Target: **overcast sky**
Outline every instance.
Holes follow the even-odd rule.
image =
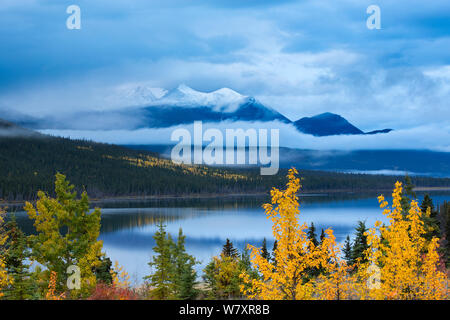
[[[292,120],[328,111],[340,114],[364,131],[383,128],[410,130],[427,127],[445,131],[447,138],[450,128],[450,0],[388,0],[325,0],[120,0],[0,0],[0,107],[12,108],[31,115],[70,111],[76,108],[104,108],[101,97],[114,87],[134,83],[170,89],[182,83],[202,91],[211,91],[223,87],[229,87],[245,95],[251,95],[282,113]],[[71,3],[81,7],[81,30],[67,30],[66,25],[66,9]],[[367,7],[373,3],[381,8],[381,30],[370,30],[366,27]]]

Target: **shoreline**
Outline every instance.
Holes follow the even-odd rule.
[[[137,196],[117,196],[115,197],[89,198],[90,203],[103,203],[126,202],[153,201],[160,200],[174,200],[197,199],[231,198],[242,197],[257,197],[270,196],[269,192],[252,192],[248,193],[222,193],[218,194],[214,193],[171,195],[159,195]],[[308,190],[299,194],[300,197],[321,196],[325,196],[329,194],[342,193],[371,193],[393,191],[390,189],[356,190],[348,189],[330,189],[328,190]],[[36,203],[36,200],[0,201],[0,207],[15,206],[21,205],[28,201],[32,203]],[[450,187],[415,187],[413,191],[450,191]]]

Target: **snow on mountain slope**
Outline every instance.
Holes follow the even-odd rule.
[[[203,92],[195,90],[183,84],[170,91],[140,83],[115,87],[111,94],[106,96],[105,107],[65,114],[57,114],[40,119],[25,119],[21,117],[22,122],[3,116],[7,120],[12,120],[26,127],[36,129],[108,130],[114,129],[133,130],[147,128],[166,128],[178,125],[185,125],[198,121],[212,123],[245,121],[250,122],[270,122],[277,121],[288,124],[293,122],[274,109],[263,104],[254,97],[243,95],[229,88],[223,88],[210,92]],[[391,129],[376,130],[371,132],[365,133],[337,114],[325,113],[311,117],[304,117],[292,123],[299,132],[318,136],[368,134],[389,133]]]
[[[240,121],[268,121],[279,120],[286,123],[291,121],[286,118],[275,110],[265,106],[252,97],[242,95],[228,88],[224,88],[208,93],[197,91],[185,85],[180,85],[159,99],[151,103],[146,107],[134,111],[138,113],[142,123],[141,127],[167,127],[175,125],[192,123],[193,121],[216,122],[220,122],[225,120]]]
[[[169,92],[160,99],[155,101],[150,105],[164,105],[190,107],[211,107],[216,112],[235,112],[241,104],[245,102],[248,97],[240,94],[232,89],[224,88],[208,93],[195,90],[183,84]]]
[[[235,112],[243,105],[247,103],[257,103],[256,99],[239,93],[229,88],[223,88],[210,92],[202,92],[191,88],[184,84],[182,84],[175,88],[169,91],[162,88],[158,88],[142,85],[128,84],[116,88],[113,93],[107,97],[107,101],[112,105],[116,107],[145,107],[160,106],[189,108],[208,107],[212,112],[231,113]],[[272,108],[266,107],[265,108],[275,111]]]
[[[168,90],[161,88],[157,88],[141,84],[129,84],[116,87],[112,94],[107,97],[106,100],[116,107],[143,106],[148,105],[160,99],[167,94]]]

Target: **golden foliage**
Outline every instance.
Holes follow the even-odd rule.
[[[139,167],[149,168],[156,167],[168,169],[174,171],[180,171],[186,174],[193,174],[199,176],[217,177],[228,180],[239,181],[247,180],[249,178],[245,175],[226,172],[225,170],[215,169],[205,166],[198,165],[194,165],[176,164],[170,160],[151,156],[142,154],[140,154],[140,157],[127,157],[127,156],[116,158],[107,154],[102,157],[110,159],[122,160],[125,161],[131,165]]]
[[[321,274],[314,280],[315,286],[314,298],[325,300],[343,300],[351,298],[352,287],[354,279],[348,272],[347,265],[339,256],[340,251],[336,244],[334,235],[331,229],[325,230],[326,236],[321,245],[323,248],[328,250],[328,255],[325,263],[323,263],[324,272]]]
[[[438,251],[438,239],[434,238],[428,243],[424,237],[426,232],[422,219],[423,214],[416,200],[411,200],[409,212],[402,212],[401,202],[402,184],[398,181],[392,194],[393,198],[392,209],[381,194],[378,199],[384,215],[389,219],[389,225],[382,225],[380,221],[375,222],[375,227],[367,232],[369,248],[367,255],[370,264],[379,268],[379,285],[369,289],[368,297],[376,299],[443,299],[447,297],[447,283],[446,275],[438,269],[439,258]]]
[[[378,199],[384,214],[390,222],[384,226],[379,220],[366,234],[369,248],[366,252],[367,262],[362,263],[360,258],[350,268],[340,257],[340,250],[337,246],[331,229],[326,230],[326,236],[316,248],[305,232],[307,225],[299,223],[299,205],[297,194],[300,188],[300,180],[296,177],[297,171],[291,168],[288,175],[288,182],[286,190],[281,191],[275,188],[271,190],[271,203],[264,205],[267,217],[272,221],[273,235],[278,244],[273,261],[267,261],[261,254],[261,249],[250,245],[252,265],[260,272],[260,278],[252,279],[245,273],[241,275],[246,285],[241,285],[241,292],[251,299],[429,299],[446,299],[448,296],[446,275],[439,268],[438,239],[434,238],[428,242],[424,236],[426,232],[422,217],[423,213],[415,200],[411,201],[409,212],[401,212],[402,186],[398,181],[394,188],[392,210],[382,195]],[[321,271],[313,277],[307,272],[315,269]]]
[[[80,150],[93,151],[93,150],[92,146],[86,146],[88,147],[84,146],[76,146],[76,148]]]
[[[339,263],[338,252],[332,230],[328,230],[322,244],[316,247],[306,234],[307,224],[299,224],[299,204],[297,194],[301,186],[300,179],[296,177],[297,169],[289,169],[287,188],[283,191],[273,188],[271,192],[271,203],[263,205],[267,218],[271,220],[273,235],[278,244],[276,249],[274,263],[261,256],[261,249],[250,245],[252,265],[261,273],[261,278],[251,280],[247,274],[240,275],[248,285],[241,285],[241,291],[250,298],[259,299],[312,299],[315,295],[315,286],[314,281],[307,281],[307,272],[312,268],[324,268],[327,272],[335,277]],[[321,290],[329,291],[329,295],[333,295],[332,283],[327,280],[329,278],[322,278]]]
[[[113,281],[113,285],[117,288],[126,289],[130,287],[130,277],[128,273],[124,270],[123,266],[119,265],[118,261],[115,261],[114,268],[110,271],[112,276]]]

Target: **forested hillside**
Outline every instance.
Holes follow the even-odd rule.
[[[54,175],[58,172],[65,174],[69,180],[77,186],[83,186],[90,196],[95,198],[125,196],[147,196],[201,194],[269,192],[270,187],[284,185],[286,170],[280,170],[276,176],[261,176],[258,169],[233,170],[198,166],[177,165],[166,159],[160,158],[157,154],[146,151],[134,150],[114,145],[34,134],[15,136],[2,134],[0,138],[0,198],[4,200],[15,200],[34,199],[39,189],[53,194]],[[349,174],[313,171],[302,171],[304,191],[349,190],[353,191],[389,189],[395,181],[403,177],[376,176],[357,174]],[[424,178],[415,177],[412,182],[417,186],[450,186],[450,179]]]
[[[128,195],[155,195],[170,194],[239,192],[244,191],[265,191],[272,183],[278,184],[279,177],[261,177],[256,170],[243,173],[204,167],[192,167],[174,164],[169,160],[159,158],[156,154],[143,151],[130,150],[119,146],[62,138],[42,136],[43,137],[14,137],[0,138],[0,198],[7,200],[34,199],[37,190],[52,192],[55,172],[60,172],[64,174],[76,185],[84,186],[91,197],[98,197]]]

